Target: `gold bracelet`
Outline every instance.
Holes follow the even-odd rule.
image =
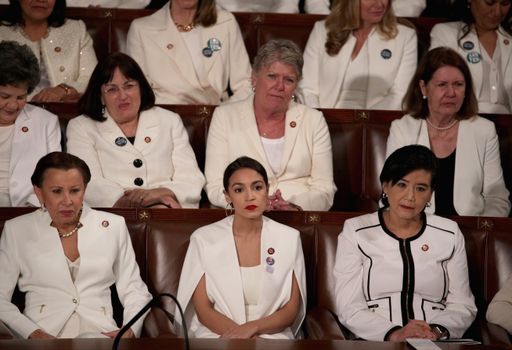
[[[62,83],[56,86],[59,87],[64,90],[66,95],[69,95],[71,90],[71,87],[69,85]]]

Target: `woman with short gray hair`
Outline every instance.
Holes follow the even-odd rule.
[[[30,176],[38,160],[48,153],[61,150],[60,142],[61,134],[57,116],[50,113],[41,108],[27,104],[27,95],[32,92],[39,82],[39,66],[36,58],[29,47],[13,41],[1,41],[0,46],[0,206],[38,206],[39,204],[30,181]]]
[[[267,205],[267,210],[328,210],[332,205],[336,189],[333,178],[331,141],[326,122],[321,112],[295,102],[298,83],[302,76],[303,61],[301,52],[295,43],[288,40],[270,40],[260,48],[254,62],[251,78],[254,94],[245,100],[218,107],[215,111],[210,125],[207,143],[205,173],[207,181],[206,190],[209,199],[212,204],[223,207],[227,205],[224,195],[222,178],[224,170],[229,163],[241,156],[248,156],[257,160],[262,164],[269,175],[269,199]]]

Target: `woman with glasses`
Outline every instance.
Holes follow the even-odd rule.
[[[91,170],[92,177],[84,199],[89,205],[99,207],[148,207],[189,208],[198,207],[201,190],[204,184],[204,178],[198,167],[194,153],[189,143],[188,135],[179,116],[173,112],[154,106],[155,96],[141,69],[131,57],[121,53],[113,53],[97,65],[86,90],[79,102],[79,107],[82,115],[70,121],[67,130],[67,150],[85,160]]]

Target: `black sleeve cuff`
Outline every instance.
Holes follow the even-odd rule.
[[[389,330],[385,335],[383,340],[385,341],[389,341],[389,337],[391,334],[392,333],[397,330],[401,328],[403,328],[399,326],[395,326]]]

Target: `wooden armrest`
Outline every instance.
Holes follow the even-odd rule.
[[[350,332],[339,323],[336,316],[326,309],[318,307],[309,311],[304,322],[305,328],[309,338],[318,340],[323,339],[333,339],[340,340],[349,339],[345,336]],[[347,332],[344,335],[343,329]]]
[[[152,307],[149,313],[146,317],[144,321],[142,333],[141,337],[160,338],[177,338],[177,335],[174,326],[167,316],[165,312],[161,308],[157,307]]]
[[[9,329],[4,323],[0,321],[0,339],[14,339],[15,337],[11,331]]]

